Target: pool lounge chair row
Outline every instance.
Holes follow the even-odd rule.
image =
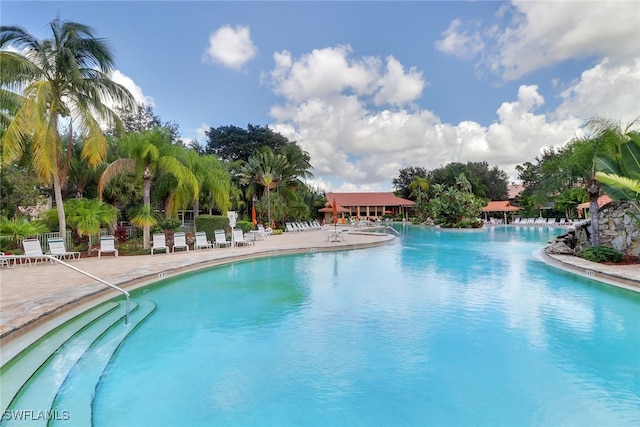
[[[316,221],[299,221],[297,222],[289,222],[285,223],[288,232],[297,232],[306,231],[319,230],[323,227]]]
[[[556,222],[563,225],[570,224],[571,222],[565,218],[560,218],[559,222],[554,218],[546,218],[541,217],[537,218],[516,218],[513,223],[517,225],[535,225],[556,224]]]
[[[39,239],[32,238],[23,240],[22,244],[23,248],[23,255],[10,255],[0,254],[0,266],[13,267],[18,264],[22,264],[26,263],[31,266],[39,263],[54,262],[49,256],[63,260],[74,260],[80,258],[80,252],[72,251],[67,251],[63,239],[59,238],[48,238],[49,252],[43,253]]]

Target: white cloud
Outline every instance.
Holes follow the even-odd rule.
[[[141,87],[136,84],[133,79],[118,70],[113,70],[110,75],[110,78],[115,82],[123,86],[130,91],[137,103],[148,105],[155,108],[155,102],[153,97],[145,95]]]
[[[223,26],[210,35],[209,41],[209,45],[203,57],[204,62],[212,62],[219,63],[235,70],[241,70],[245,64],[257,55],[257,49],[251,39],[249,26],[237,26],[233,28],[230,26]]]
[[[640,59],[636,59],[633,63],[627,65],[613,66],[607,58],[594,67],[583,72],[579,80],[561,93],[563,102],[557,110],[558,117],[564,117],[570,114],[586,118],[596,116],[602,116],[617,120],[625,124],[636,118],[640,113]]]
[[[637,35],[638,19],[640,15],[640,2],[630,1],[513,1],[511,7],[502,7],[496,17],[498,23],[509,18],[508,26],[504,28],[495,23],[488,23],[485,30],[471,33],[465,29],[465,24],[459,20],[454,20],[443,34],[443,38],[435,44],[442,52],[464,58],[479,54],[490,70],[508,80],[515,80],[530,72],[575,58],[607,57],[614,63],[625,63],[640,56],[640,40]]]
[[[436,48],[444,53],[465,59],[471,58],[482,51],[484,48],[484,43],[482,42],[480,34],[476,32],[471,34],[464,30],[460,30],[463,24],[461,20],[453,20],[448,29],[442,33],[443,39],[436,42]]]
[[[348,83],[349,78],[320,85],[314,77],[314,68],[305,66],[306,80],[294,71],[299,65],[289,54],[276,58],[275,86],[285,98],[285,104],[272,107],[271,114],[277,121],[271,127],[291,140],[296,141],[311,155],[317,182],[321,182],[324,188],[342,191],[362,191],[389,190],[393,179],[401,168],[413,165],[433,169],[451,162],[485,161],[504,170],[513,181],[517,178],[515,166],[534,159],[544,148],[561,146],[573,138],[585,118],[567,114],[561,109],[551,114],[539,114],[546,101],[536,85],[521,85],[515,100],[503,103],[496,112],[496,121],[487,127],[472,121],[464,121],[457,124],[442,123],[434,113],[417,107],[397,107],[390,98],[382,110],[371,109],[372,93],[378,93],[375,84],[363,85],[371,89],[358,94]],[[344,71],[344,64],[360,64],[359,72],[367,76],[383,76],[380,72],[366,68],[362,64],[381,64],[374,60],[360,61],[347,58],[340,62],[333,58],[329,61]],[[578,99],[576,94],[586,90],[580,86],[587,82],[580,82],[572,89],[567,89],[567,102]],[[301,92],[316,95],[308,98],[299,96]],[[320,69],[327,70],[330,65],[318,63]],[[309,55],[299,60],[308,65]],[[401,64],[397,63],[395,67],[402,69]],[[375,81],[379,82],[385,80],[379,77]],[[351,53],[343,49],[342,54]]]

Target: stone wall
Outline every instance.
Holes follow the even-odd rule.
[[[640,255],[640,212],[632,205],[626,202],[621,203],[610,203],[604,206],[599,212],[599,224],[601,240],[601,245],[610,246],[621,252],[631,255]]]
[[[640,212],[632,205],[626,202],[612,202],[599,209],[599,222],[601,245],[608,246],[628,255],[640,256]],[[548,252],[553,253],[576,254],[582,249],[590,246],[590,220],[585,220],[575,224],[567,234],[558,237],[557,241],[547,248]]]

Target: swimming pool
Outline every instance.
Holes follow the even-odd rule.
[[[158,308],[120,347],[97,387],[93,410],[95,425],[143,426],[182,425],[316,425],[323,426],[420,425],[640,425],[640,295],[594,282],[547,267],[533,259],[531,253],[560,232],[555,229],[496,227],[480,231],[441,231],[430,228],[405,227],[400,243],[371,249],[266,258],[190,273],[138,291],[134,298],[152,300]]]

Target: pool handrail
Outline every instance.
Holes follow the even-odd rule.
[[[130,294],[125,290],[121,288],[95,276],[87,272],[65,262],[54,256],[48,255],[44,255],[44,257],[49,259],[53,262],[56,262],[65,266],[86,276],[98,281],[103,284],[108,286],[120,292],[125,295],[126,299],[126,313],[125,326],[130,326]]]

